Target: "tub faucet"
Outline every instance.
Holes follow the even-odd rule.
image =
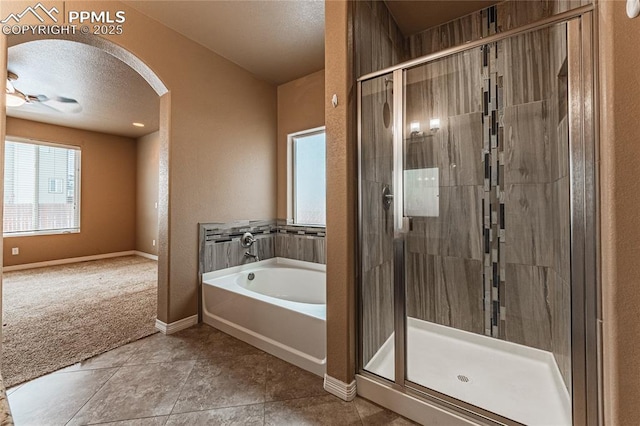
[[[247,250],[244,254],[245,257],[251,258],[255,260],[255,262],[259,262],[260,260],[258,255],[257,254],[253,254],[248,251]]]

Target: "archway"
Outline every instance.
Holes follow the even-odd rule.
[[[0,37],[0,69],[6,76],[7,70],[7,56],[8,48],[28,41],[52,39],[66,40],[93,46],[125,63],[143,78],[160,97],[159,120],[159,131],[160,147],[159,152],[158,237],[158,298],[157,319],[162,322],[168,322],[169,312],[169,254],[170,250],[169,237],[169,165],[171,93],[159,76],[143,61],[123,47],[113,42],[97,36],[89,35],[49,35],[45,36],[19,35],[4,36]],[[0,136],[4,150],[6,112],[4,104],[4,97],[0,102],[1,119]],[[4,90],[5,80],[0,78],[0,89]],[[3,185],[3,175],[0,179]]]

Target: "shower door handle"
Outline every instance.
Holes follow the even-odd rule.
[[[384,185],[382,192],[382,200],[383,208],[388,211],[394,198],[388,185]]]

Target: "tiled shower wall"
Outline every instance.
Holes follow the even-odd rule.
[[[438,133],[408,140],[408,168],[437,167],[440,172],[440,217],[415,218],[408,240],[407,279],[408,315],[553,352],[567,385],[570,389],[569,346],[570,342],[569,253],[568,133],[566,119],[566,33],[563,27],[555,27],[486,46],[426,66],[421,77],[418,71],[409,71],[408,77],[419,81],[407,87],[407,114],[414,110],[418,116],[406,118],[426,123],[432,117],[443,117]],[[485,35],[495,33],[498,15],[496,7],[481,14]]]
[[[431,118],[440,117],[440,128],[436,131],[424,130],[405,139],[406,154],[405,169],[433,169],[438,177],[438,213],[431,216],[413,217],[407,237],[406,252],[407,315],[476,333],[484,334],[483,307],[483,253],[482,208],[484,173],[482,165],[483,138],[482,57],[480,50],[476,49],[407,71],[406,102],[406,122],[429,123]]]
[[[506,237],[504,263],[506,270],[504,294],[501,301],[506,311],[504,339],[553,352],[568,389],[571,389],[570,358],[570,333],[571,315],[570,284],[569,146],[567,96],[567,60],[566,53],[567,33],[564,26],[555,26],[545,30],[527,34],[505,41],[504,54],[506,62],[510,67],[504,80],[504,113],[501,123],[504,133],[504,175],[506,219]]]
[[[392,246],[393,226],[391,216],[382,206],[381,196],[384,185],[391,186],[392,142],[391,126],[384,126],[383,106],[387,101],[391,114],[393,107],[392,82],[386,83],[383,77],[372,82],[364,88],[362,115],[372,119],[363,122],[362,137],[363,168],[362,172],[363,204],[363,224],[362,247],[368,248],[361,253],[362,266],[361,271],[362,323],[364,336],[362,340],[363,360],[365,365],[393,333],[393,274],[392,265],[393,253]],[[351,5],[354,18],[354,41],[357,60],[354,64],[354,74],[359,76],[388,67],[407,59],[404,48],[404,38],[383,1],[352,1]]]
[[[565,57],[566,33],[556,28],[495,45],[503,68],[491,70],[500,75],[500,105],[495,101],[497,132],[501,132],[502,144],[496,156],[496,169],[500,169],[502,198],[495,198],[496,218],[493,224],[489,213],[483,214],[484,184],[484,164],[472,155],[481,152],[485,143],[483,123],[483,88],[486,84],[480,49],[443,60],[430,69],[429,84],[413,93],[432,109],[416,120],[428,124],[428,117],[442,117],[439,132],[417,135],[407,141],[407,168],[439,168],[439,217],[448,219],[446,223],[431,217],[413,218],[407,244],[407,303],[408,315],[552,351],[570,390],[570,325],[568,136],[566,96],[566,70]],[[368,149],[368,159],[362,158],[364,227],[362,260],[363,354],[365,364],[393,331],[393,307],[391,225],[379,202],[382,185],[390,183],[391,134],[382,126],[385,95],[382,79],[377,79],[363,96],[363,116],[374,118],[362,130],[363,154]],[[394,23],[375,3],[355,2],[355,49],[366,52],[355,65],[357,77],[396,63],[521,26],[588,3],[587,1],[508,1],[399,41]],[[500,217],[502,222],[502,247],[496,264],[498,275],[493,275],[493,258],[486,257],[485,228],[495,233],[496,245],[500,247]],[[413,101],[408,87],[407,110]],[[497,295],[491,298],[494,279]]]
[[[208,223],[199,225],[200,242],[199,255],[199,272],[204,273],[236,266],[254,261],[244,256],[245,251],[257,254],[261,260],[276,257],[281,257],[318,263],[325,263],[325,227],[305,227],[294,225],[287,225],[285,220],[266,220],[264,221],[241,221],[226,223]],[[251,232],[257,241],[249,248],[242,247],[240,239],[245,232]]]

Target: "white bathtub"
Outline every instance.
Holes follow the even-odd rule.
[[[324,376],[326,364],[326,291],[325,265],[282,258],[270,259],[203,274],[202,279],[203,321],[208,324],[282,359],[320,376]],[[249,273],[254,273],[254,280],[249,280]]]

